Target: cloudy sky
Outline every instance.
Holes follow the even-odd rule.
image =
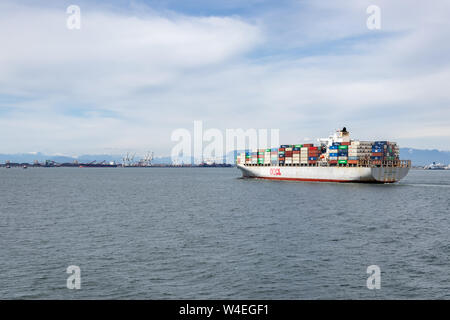
[[[296,0],[243,0],[81,1],[0,1],[0,153],[44,152],[54,154],[113,153],[152,150],[158,155],[168,155],[175,143],[170,140],[171,133],[178,128],[193,129],[193,120],[202,120],[205,128],[279,128],[281,143],[299,143],[306,137],[321,137],[342,126],[347,126],[355,138],[396,140],[404,147],[450,149],[450,2],[445,0],[429,2],[414,0]],[[66,8],[72,4],[81,7],[81,30],[68,30]],[[381,8],[381,30],[369,30],[366,25],[368,6],[375,4]]]

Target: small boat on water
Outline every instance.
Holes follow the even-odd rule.
[[[23,165],[23,169],[27,169],[28,168],[27,165]]]

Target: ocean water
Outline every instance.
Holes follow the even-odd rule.
[[[0,168],[0,299],[368,299],[450,299],[450,171],[428,171],[412,170],[400,184],[386,185],[284,182],[242,179],[237,168],[83,168],[48,168],[10,169]],[[369,290],[366,285],[368,265],[378,265],[381,270],[381,290]],[[66,286],[68,265],[80,266],[81,272],[81,290],[69,290]]]

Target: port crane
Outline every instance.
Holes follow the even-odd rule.
[[[123,162],[122,165],[123,167],[132,166],[134,165],[134,159],[136,154],[135,152],[132,156],[130,152],[127,152],[126,156],[122,158]]]
[[[151,166],[154,154],[153,152],[148,151],[144,157],[144,158],[140,160],[139,165],[142,166]]]

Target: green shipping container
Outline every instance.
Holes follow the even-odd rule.
[[[338,160],[338,163],[341,164],[347,164],[347,160]]]
[[[271,149],[266,149],[266,152],[271,152]]]
[[[264,155],[264,152],[258,152],[258,155]]]
[[[348,149],[348,146],[346,145],[339,145],[339,147],[337,148],[342,149]]]
[[[304,146],[302,145],[298,144],[300,145],[296,145],[293,147],[297,148],[301,148]]]

